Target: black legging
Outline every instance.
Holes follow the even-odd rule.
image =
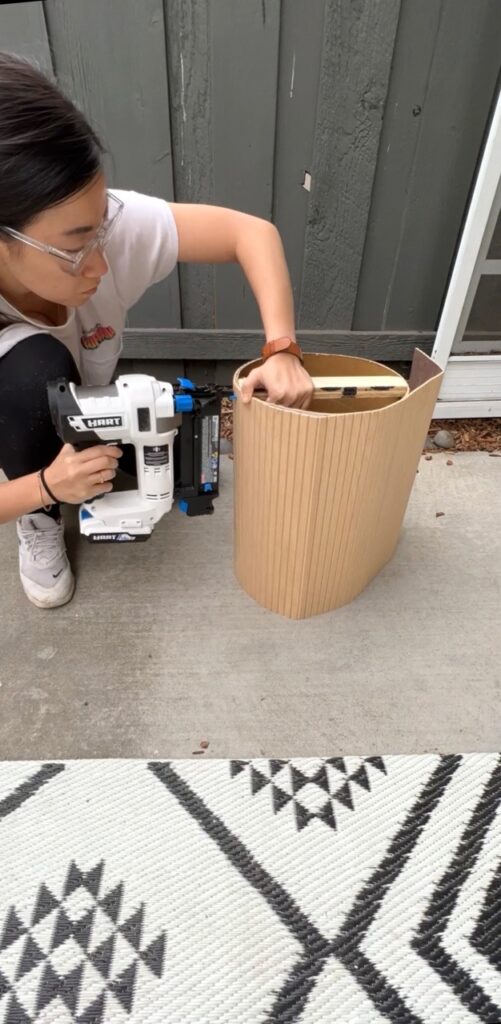
[[[47,396],[47,382],[63,376],[73,383],[80,384],[80,375],[72,355],[63,343],[48,333],[33,335],[17,343],[0,361],[0,465],[8,479],[15,479],[35,472],[51,463],[60,451],[62,444],[53,426],[50,415]],[[133,450],[130,446],[124,446],[124,455],[120,462],[121,468],[131,472],[134,467]],[[60,514],[59,505],[52,505],[49,514],[55,518]]]

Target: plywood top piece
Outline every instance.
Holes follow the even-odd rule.
[[[333,398],[342,397],[348,394],[353,397],[382,394],[390,394],[392,398],[403,397],[408,394],[409,390],[408,382],[398,374],[388,375],[346,375],[324,376],[311,376],[317,397],[328,397]],[[265,392],[257,391],[254,397],[260,397]]]

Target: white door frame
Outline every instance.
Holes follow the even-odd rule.
[[[431,357],[445,370],[442,387],[434,413],[434,418],[447,418],[501,416],[501,355],[454,355],[455,351],[465,349],[463,336],[481,276],[485,274],[501,274],[501,261],[486,258],[501,207],[501,92],[494,111],[441,316]],[[475,351],[475,341],[469,341],[467,347],[470,352]],[[474,375],[473,364],[483,364],[478,367],[480,372]]]

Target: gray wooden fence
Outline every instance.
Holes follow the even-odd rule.
[[[281,232],[293,283],[300,337],[307,348],[364,353],[388,360],[408,358],[416,342],[430,349],[498,79],[500,61],[501,5],[497,0],[94,0],[33,0],[0,6],[0,47],[36,58],[85,111],[109,148],[109,182],[182,202],[206,202],[235,207],[275,221]],[[126,352],[128,357],[179,360],[243,359],[256,353],[260,324],[257,307],[238,266],[180,265],[169,280],[153,288],[131,313]]]

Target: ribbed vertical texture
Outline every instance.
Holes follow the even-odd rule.
[[[304,618],[339,607],[355,598],[393,555],[412,487],[424,439],[439,391],[441,376],[440,368],[427,359],[429,379],[404,398],[381,407],[381,396],[374,399],[375,408],[357,412],[319,412],[291,410],[254,398],[247,407],[237,399],[235,411],[235,573],[247,593],[266,608],[292,618]],[[347,357],[307,355],[305,364],[311,375],[389,373],[385,366]],[[236,391],[239,376],[248,373],[249,365],[236,373]],[[333,399],[328,408],[340,408],[339,400]]]

